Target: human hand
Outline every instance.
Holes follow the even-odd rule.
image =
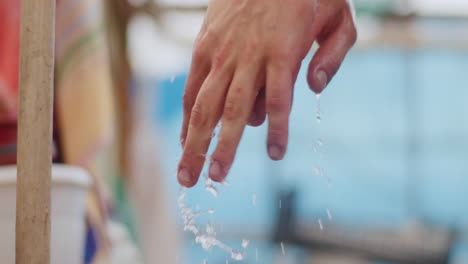
[[[181,184],[188,187],[195,185],[201,172],[214,128],[221,121],[222,125],[218,138],[218,143],[211,157],[209,173],[210,178],[216,181],[222,181],[226,176],[234,160],[235,153],[246,125],[261,125],[268,115],[268,132],[267,147],[269,155],[273,160],[283,159],[287,148],[289,115],[292,104],[293,88],[302,62],[316,40],[320,46],[310,63],[307,76],[309,85],[314,92],[319,93],[325,88],[337,71],[346,54],[356,40],[356,31],[351,4],[344,0],[213,0],[209,4],[204,23],[195,43],[193,56],[183,98],[184,114],[181,137],[181,142],[184,150],[178,169],[178,179]]]

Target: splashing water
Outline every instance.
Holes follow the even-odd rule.
[[[205,159],[204,163],[204,167],[205,166],[209,164],[211,159],[209,155],[203,155]]]
[[[226,180],[228,179],[225,179],[219,183],[223,186],[229,186],[230,185],[229,181]]]
[[[321,115],[320,102],[320,98],[321,94],[319,93],[317,94],[316,95],[317,104],[316,115],[316,119],[317,123],[321,124]]]
[[[328,188],[331,188],[332,186],[332,179],[329,177],[327,177],[327,184]]]
[[[207,224],[206,227],[206,233],[209,235],[216,236],[216,232],[214,226],[211,224]]]
[[[172,75],[170,79],[170,83],[174,83],[176,76],[174,75]]]
[[[197,217],[205,214],[214,214],[215,210],[214,212],[214,209],[210,209],[206,211],[194,212],[192,212],[193,216],[193,217]]]
[[[324,176],[324,172],[322,168],[318,166],[314,168],[314,173],[319,176]]]
[[[321,147],[322,145],[323,147],[324,143],[323,139],[319,138],[318,140],[317,138],[317,145]]]
[[[319,164],[313,169],[315,174],[321,177],[325,177],[324,169],[322,168],[320,163],[323,161],[323,152],[322,148],[323,148],[325,142],[322,138],[318,138],[315,143],[315,146],[313,146],[313,151],[318,154],[319,158]],[[322,118],[321,119],[321,114],[320,101],[321,95],[319,92],[316,96],[317,105],[316,112],[316,119],[318,124],[320,125]],[[327,185],[329,189],[332,185],[331,179],[330,177],[326,177]],[[332,220],[332,216],[330,211],[328,208],[326,211],[329,220]],[[320,219],[318,220],[320,227],[321,231],[323,228],[322,220]]]
[[[323,226],[322,219],[318,219],[318,223],[321,231],[322,230],[323,230],[324,227]]]
[[[195,237],[195,243],[200,245],[205,250],[209,250],[216,247],[229,253],[232,259],[239,261],[244,260],[244,252],[236,250],[228,246],[216,238],[216,231],[214,225],[210,223],[205,226],[205,232],[195,223],[196,218],[202,215],[207,214],[214,214],[216,210],[210,209],[206,211],[194,212],[186,203],[186,192],[184,187],[181,187],[179,191],[178,204],[181,213],[184,226],[184,231],[188,231],[192,233]],[[210,182],[212,188],[215,190],[217,195],[219,193],[216,187],[213,182]],[[203,263],[207,263],[205,259]]]
[[[231,253],[231,258],[235,260],[240,261],[244,259],[244,252],[240,251],[238,251],[232,250]]]
[[[280,243],[281,247],[282,255],[285,256],[285,250],[284,243],[282,242]]]
[[[332,220],[332,215],[330,209],[328,209],[326,210],[327,214],[329,220]]]
[[[245,248],[243,249],[247,248],[250,242],[249,240],[243,239],[241,244],[242,248]]]
[[[255,249],[255,254],[256,262],[258,262],[259,257],[258,252],[258,248]]]
[[[207,176],[206,175],[205,182],[205,189],[209,192],[215,197],[218,197],[219,193],[219,191],[217,187],[211,179]]]

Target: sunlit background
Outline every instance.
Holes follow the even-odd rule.
[[[468,75],[468,0],[355,0],[360,40],[348,56],[340,71],[320,99],[321,123],[316,122],[317,98],[308,88],[303,69],[296,84],[294,105],[291,120],[290,146],[285,161],[273,162],[268,159],[265,146],[266,128],[247,128],[241,142],[234,165],[228,177],[229,186],[221,186],[217,199],[204,189],[203,182],[187,193],[187,202],[195,208],[216,210],[215,214],[199,218],[200,225],[210,222],[216,226],[218,238],[235,248],[241,248],[242,238],[250,241],[243,263],[421,263],[468,263]],[[163,169],[164,183],[170,191],[168,199],[172,213],[180,220],[177,201],[179,187],[176,181],[176,166],[181,153],[179,138],[182,114],[181,99],[191,57],[192,42],[202,21],[204,7],[208,1],[166,0],[159,2],[162,11],[155,13],[147,10],[132,19],[129,29],[129,48],[136,98],[146,98],[141,111],[150,115],[158,133],[159,161]],[[226,263],[231,258],[226,252],[216,249],[204,252],[190,233],[184,233],[179,221],[179,230],[183,238],[176,259],[181,263]],[[131,0],[132,5],[141,6],[145,1]],[[313,51],[303,64],[308,64]]]

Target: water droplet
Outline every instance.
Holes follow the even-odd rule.
[[[328,209],[326,210],[327,214],[329,220],[332,220],[332,215],[330,209]]]
[[[255,256],[257,263],[259,258],[258,253],[258,248],[256,248],[255,251]]]
[[[281,247],[282,255],[285,256],[285,250],[284,243],[282,242],[280,243]]]
[[[204,164],[205,165],[209,164],[211,160],[211,156],[209,155],[203,155],[205,159]],[[204,176],[209,177],[207,175]]]
[[[179,190],[179,196],[177,200],[180,211],[184,225],[184,231],[190,231],[195,236],[195,240],[191,244],[197,244],[201,246],[204,250],[209,250],[216,247],[229,253],[232,259],[237,260],[244,260],[244,251],[237,251],[228,246],[216,238],[216,231],[214,225],[210,223],[206,225],[204,233],[197,225],[195,221],[198,216],[205,214],[215,214],[215,209],[210,209],[206,211],[194,212],[192,208],[186,205],[186,190],[183,186]],[[212,181],[207,177],[206,178],[205,183],[207,187],[212,189],[210,190],[214,192],[213,195],[218,194],[216,187]],[[248,246],[248,240],[242,240],[242,246]]]
[[[196,243],[201,245],[204,250],[209,250],[216,244],[217,240],[212,236],[205,234],[197,236],[196,235],[195,241]]]
[[[319,138],[318,140],[317,138],[317,145],[319,146],[323,146],[324,144],[324,143],[323,139]]]
[[[252,202],[253,206],[256,206],[256,203],[257,197],[255,193],[253,193],[252,196]]]
[[[207,224],[206,227],[206,233],[209,235],[215,236],[216,234],[215,229],[213,225],[214,224]]]
[[[323,224],[321,219],[318,219],[318,223],[321,231],[322,229],[323,231]]]
[[[250,242],[249,240],[243,239],[241,245],[243,248],[247,248]]]
[[[320,102],[320,94],[316,94],[317,106],[316,113],[316,117],[317,123],[321,124],[321,117]]]
[[[332,187],[332,180],[329,176],[327,179],[327,187],[330,188]]]
[[[240,261],[244,259],[244,253],[239,251],[232,250],[231,253],[231,258],[235,260]]]
[[[206,190],[211,193],[214,197],[217,197],[219,194],[219,192],[216,187],[212,186],[206,186]]]
[[[226,186],[230,185],[229,181],[226,179],[225,179],[219,183],[222,184],[220,185]]]
[[[215,197],[217,197],[219,195],[219,191],[218,189],[213,182],[209,177],[206,177],[205,180],[205,189],[209,192]]]
[[[317,166],[318,167],[314,167],[314,173],[319,176],[323,176],[324,174],[324,172],[322,168]]]

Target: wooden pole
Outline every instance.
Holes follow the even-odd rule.
[[[53,91],[55,20],[55,0],[21,0],[20,70],[18,138],[18,167],[17,190],[16,219],[16,264],[50,264],[50,248],[51,164]]]

